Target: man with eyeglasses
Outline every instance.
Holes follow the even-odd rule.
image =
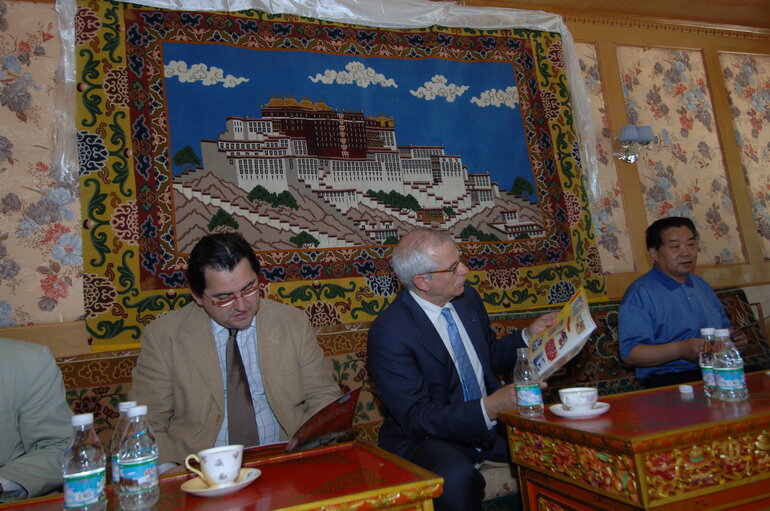
[[[263,445],[285,441],[314,413],[338,397],[340,392],[305,313],[296,308],[259,297],[259,263],[250,245],[237,232],[207,235],[197,243],[189,257],[187,275],[193,302],[161,317],[145,328],[129,398],[148,406],[148,418],[157,440],[162,471],[182,462],[186,455],[210,447],[230,444]]]
[[[654,222],[646,229],[646,245],[654,264],[653,268],[631,284],[624,295],[619,311],[620,355],[625,363],[635,367],[636,376],[649,388],[700,380],[701,376],[698,361],[703,344],[700,328],[731,328],[730,322],[719,300],[707,282],[694,273],[698,254],[698,233],[691,219],[683,217],[667,217]],[[740,351],[746,347],[749,340],[743,331],[733,332],[733,342]]]
[[[516,348],[524,346],[526,338],[535,336],[554,322],[557,313],[549,313],[538,318],[523,331],[497,339],[478,292],[466,284],[466,275],[470,271],[451,236],[439,230],[419,229],[404,236],[392,256],[391,265],[404,288],[389,307],[379,315],[370,328],[368,339],[368,362],[386,409],[385,420],[378,435],[380,446],[444,477],[443,494],[434,501],[437,510],[457,510],[468,511],[480,509],[485,481],[478,468],[485,460],[509,463],[510,459],[504,426],[496,420],[499,412],[517,407],[513,385],[502,386],[496,375],[512,372],[516,361]]]

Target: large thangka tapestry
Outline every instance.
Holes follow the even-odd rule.
[[[189,302],[185,279],[186,258],[197,239],[210,232],[237,230],[252,244],[261,262],[262,295],[304,309],[316,327],[368,323],[392,301],[399,285],[387,262],[399,237],[420,225],[444,229],[458,240],[470,266],[469,282],[479,290],[490,312],[533,308],[565,302],[581,285],[595,298],[604,294],[604,283],[583,187],[560,34],[527,29],[478,30],[433,26],[417,29],[374,28],[252,10],[234,13],[174,11],[99,0],[78,1],[76,32],[78,152],[83,213],[84,279],[87,325],[95,351],[137,346],[143,326],[162,313]]]

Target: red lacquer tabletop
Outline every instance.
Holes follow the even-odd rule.
[[[180,489],[181,484],[193,476],[189,474],[161,478],[161,497],[156,508],[160,510],[263,510],[289,508],[346,497],[353,499],[374,496],[392,491],[401,498],[407,498],[405,489],[419,487],[422,482],[427,489],[421,495],[432,494],[437,497],[441,491],[440,478],[373,446],[356,442],[284,455],[282,445],[246,450],[244,466],[259,468],[263,473],[253,484],[231,495],[210,498],[188,495]],[[63,510],[62,495],[25,500],[12,506],[0,505],[1,509],[23,509],[31,511]],[[118,509],[111,487],[108,491],[108,509]]]
[[[674,386],[602,397],[599,400],[610,404],[609,412],[590,419],[568,419],[560,417],[548,410],[540,417],[521,417],[516,411],[503,412],[502,421],[515,426],[520,425],[529,430],[538,430],[544,426],[552,430],[562,428],[585,433],[589,436],[598,435],[609,436],[630,441],[640,438],[663,434],[670,434],[680,430],[689,430],[706,425],[717,425],[743,422],[747,420],[770,417],[770,372],[759,371],[746,375],[750,399],[742,402],[724,402],[707,398],[704,393],[702,383],[693,383],[694,393],[689,396],[680,392],[679,386]]]

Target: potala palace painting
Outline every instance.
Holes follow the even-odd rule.
[[[288,60],[286,53],[258,52],[258,59],[246,66],[241,48],[220,48],[209,56],[204,48],[181,44],[164,45],[166,91],[168,100],[177,250],[185,254],[201,236],[213,231],[238,230],[260,250],[347,247],[398,243],[399,237],[418,226],[435,226],[449,231],[458,240],[495,241],[543,237],[543,224],[523,132],[516,88],[509,65],[501,63],[415,62],[387,59],[352,60],[348,57],[300,54]]]

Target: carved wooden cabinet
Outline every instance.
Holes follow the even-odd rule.
[[[735,509],[770,509],[770,374],[762,371],[747,375],[749,401],[730,403],[707,399],[700,384],[694,384],[694,394],[684,394],[675,386],[604,397],[599,399],[611,405],[608,412],[590,419],[572,420],[560,418],[547,409],[542,417],[523,417],[514,411],[507,412],[500,418],[507,426],[513,461],[518,464],[524,509],[540,510]]]

